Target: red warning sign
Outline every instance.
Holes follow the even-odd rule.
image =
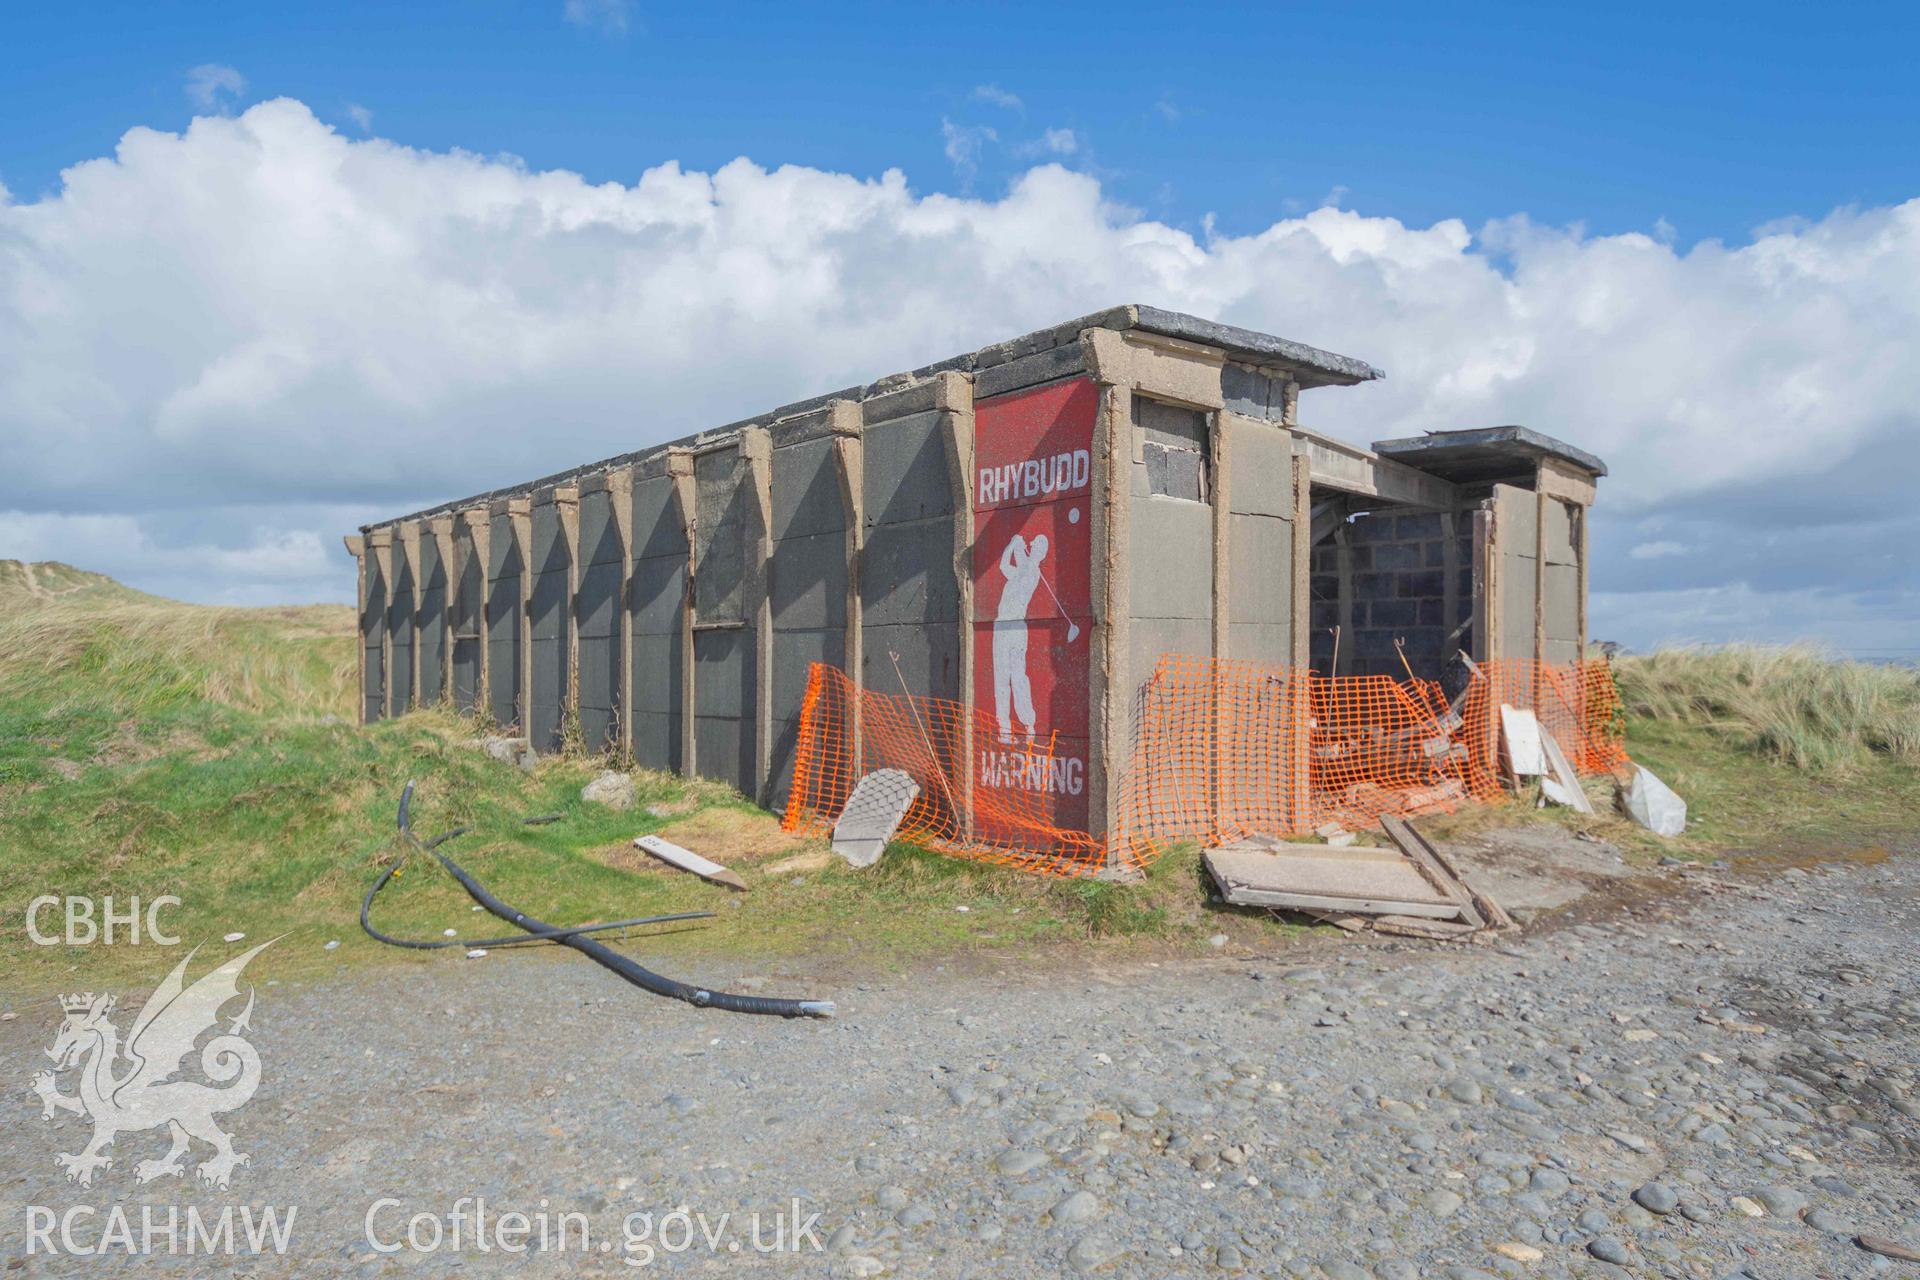
[[[1019,790],[1041,796],[1057,827],[1085,830],[1088,817],[1087,775],[1092,617],[1091,586],[1092,447],[1099,392],[1092,380],[1081,378],[978,401],[975,407],[973,590],[977,703],[997,732],[976,744],[975,787]]]

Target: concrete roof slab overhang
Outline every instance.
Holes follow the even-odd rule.
[[[1498,480],[1531,473],[1541,460],[1550,458],[1572,466],[1596,478],[1607,475],[1607,466],[1598,456],[1524,426],[1508,425],[1489,428],[1434,432],[1421,436],[1374,442],[1373,451],[1382,457],[1395,459],[1458,485]]]
[[[1352,385],[1385,377],[1381,370],[1363,361],[1276,336],[1141,304],[1126,303],[874,382],[815,396],[727,425],[485,493],[473,495],[403,516],[362,527],[370,529],[513,497],[523,497],[547,487],[575,482],[585,476],[628,465],[639,465],[672,449],[701,449],[724,445],[745,426],[772,424],[818,410],[837,400],[857,402],[901,389],[947,371],[967,374],[1074,343],[1088,330],[1136,331],[1215,347],[1230,360],[1286,374],[1302,388]]]

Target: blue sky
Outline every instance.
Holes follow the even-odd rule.
[[[1920,516],[1907,489],[1920,468],[1919,5],[1787,5],[697,6],[549,0],[529,4],[16,6],[6,14],[0,58],[0,557],[68,560],[177,598],[247,604],[352,597],[342,535],[358,524],[654,443],[1129,300],[1195,312],[1363,357],[1389,371],[1385,382],[1309,398],[1306,423],[1360,441],[1520,421],[1608,458],[1594,532],[1594,634],[1632,644],[1809,637],[1860,654],[1920,653]]]
[[[535,166],[627,183],[663,158],[708,171],[737,156],[870,176],[902,166],[918,190],[996,191],[1045,151],[1046,130],[1072,130],[1071,162],[1148,216],[1191,228],[1211,213],[1222,231],[1241,234],[1325,199],[1418,225],[1456,216],[1471,225],[1520,211],[1551,225],[1579,222],[1598,234],[1668,224],[1682,241],[1740,237],[1764,222],[1911,196],[1920,98],[1920,5],[1739,4],[1294,4],[1199,6],[972,4],[962,10],[885,4],[629,5],[583,2],[570,22],[561,3],[124,4],[14,7],[0,55],[0,179],[21,199],[53,189],[63,166],[107,152],[132,123],[178,129],[190,115],[181,76],[206,63],[236,68],[251,98],[289,95],[350,130],[352,105],[368,110],[374,131],[417,147],[515,154]],[[972,174],[949,162],[944,126],[995,131]]]

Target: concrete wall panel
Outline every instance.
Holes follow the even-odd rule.
[[[1550,565],[1573,566],[1578,559],[1574,542],[1573,507],[1562,500],[1552,499],[1546,502],[1546,557]]]
[[[486,567],[478,553],[472,534],[464,520],[455,525],[456,562],[461,566],[458,576],[454,581],[448,609],[450,638],[453,652],[453,702],[458,711],[474,710],[480,680],[481,662],[480,634],[482,622],[481,602],[484,586]]]
[[[1208,657],[1213,653],[1212,623],[1205,619],[1144,618],[1136,616],[1129,625],[1130,668],[1136,689],[1148,679],[1161,656],[1168,653]]]
[[[448,580],[437,540],[429,534],[420,540],[421,605],[416,634],[420,654],[417,698],[420,706],[437,704],[443,697],[448,628],[447,598]]]
[[[696,722],[696,771],[700,776],[726,782],[750,796],[756,794],[753,724],[754,713],[753,631],[745,626],[696,631],[694,639],[694,681],[698,706]]]
[[[931,627],[911,624],[870,626],[863,629],[863,687],[895,697],[903,693],[900,676],[905,676],[906,686],[915,696],[930,696],[957,701],[960,691],[960,639],[957,627]],[[900,675],[896,675],[891,653],[899,655]]]
[[[1272,625],[1253,623],[1230,623],[1228,629],[1228,657],[1234,660],[1280,665],[1292,665],[1290,625]]]
[[[412,650],[415,634],[414,611],[414,587],[415,569],[402,542],[396,537],[392,550],[394,579],[388,606],[388,628],[391,638],[389,649],[390,668],[387,674],[389,702],[394,715],[403,714],[412,707]]]
[[[525,569],[510,515],[498,514],[492,517],[489,552],[490,561],[487,630],[489,681],[488,710],[498,726],[505,728],[521,726],[523,722],[520,704],[520,673],[523,638],[522,576]]]
[[[700,623],[727,623],[748,621],[750,579],[756,568],[751,562],[757,558],[752,541],[754,534],[746,464],[735,451],[730,450],[698,455],[694,460],[697,515],[694,534],[694,585],[696,617]]]
[[[844,507],[834,458],[832,437],[822,437],[774,450],[772,462],[772,537],[778,541],[832,531],[838,533],[844,529]]]
[[[621,649],[620,616],[623,565],[617,560],[586,565],[581,574],[576,610],[578,634],[578,711],[584,743],[589,750],[606,750],[616,745],[617,709],[619,705]],[[582,523],[584,529],[587,503],[583,497]],[[597,504],[604,511],[606,502]]]
[[[1233,514],[1229,522],[1229,562],[1228,619],[1230,624],[1252,623],[1288,628],[1291,620],[1293,530],[1291,522],[1270,516]],[[1236,462],[1235,485],[1240,481]],[[1235,658],[1248,656],[1234,652]]]
[[[901,624],[925,625],[958,623],[960,606],[959,587],[954,570],[955,536],[952,519],[941,518],[902,524],[873,526],[869,529],[861,566],[862,616],[868,627]]]
[[[973,394],[977,400],[1063,378],[1077,375],[1085,371],[1084,355],[1078,341],[981,369],[975,374]]]
[[[371,723],[384,715],[384,642],[387,612],[387,585],[380,572],[376,555],[370,547],[362,558],[363,607],[360,619],[360,630],[364,656],[361,696],[363,721]]]
[[[862,438],[863,468],[863,513],[869,528],[878,525],[903,524],[951,514],[953,486],[939,412],[926,412],[867,426]]]
[[[1137,497],[1130,514],[1131,616],[1135,618],[1182,618],[1208,620],[1212,617],[1212,507],[1206,504],[1161,497]]]
[[[1228,417],[1223,421],[1232,476],[1229,504],[1232,513],[1287,518],[1293,515],[1292,438],[1279,428]]]

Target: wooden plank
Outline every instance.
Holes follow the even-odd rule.
[[[1424,841],[1414,836],[1405,820],[1393,815],[1385,815],[1381,821],[1382,827],[1406,856],[1408,860],[1456,905],[1460,919],[1474,928],[1484,927],[1485,921],[1478,911],[1470,892],[1457,876],[1444,869],[1429,851]]]
[[[1497,902],[1474,888],[1442,850],[1428,840],[1403,819],[1394,818],[1395,828],[1388,828],[1388,835],[1403,848],[1402,840],[1419,846],[1444,872],[1462,885],[1471,895],[1476,909],[1493,929],[1508,929],[1517,927],[1516,921]]]

